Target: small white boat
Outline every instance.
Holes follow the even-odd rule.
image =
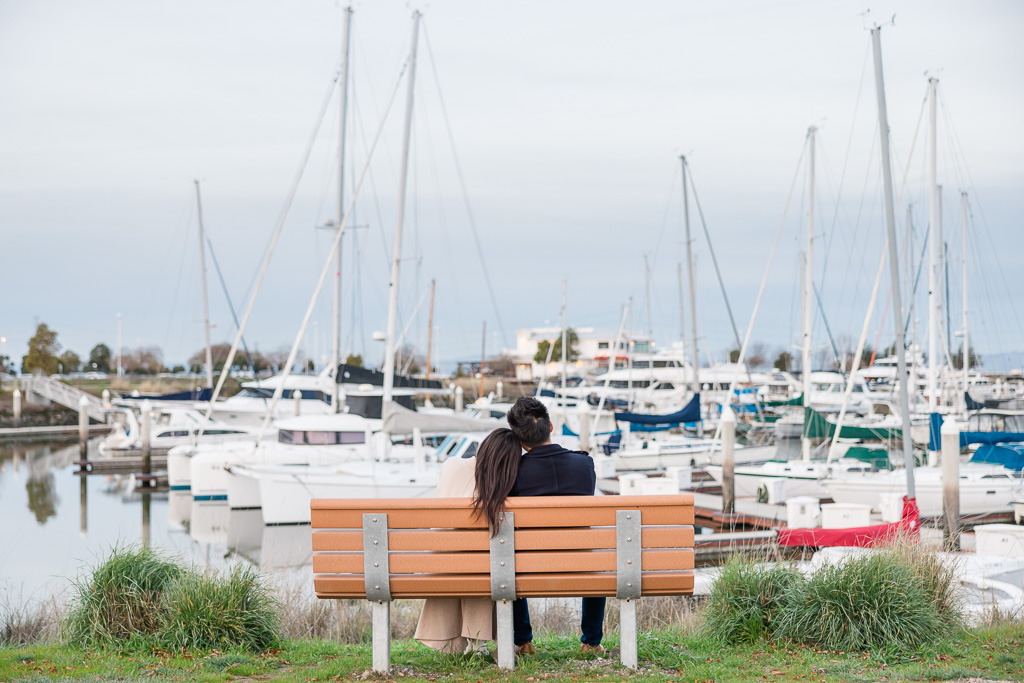
[[[721,462],[722,456],[721,442],[713,439],[704,439],[679,435],[672,435],[649,438],[633,439],[626,445],[612,453],[615,463],[616,472],[661,471],[674,466],[688,466],[699,467]],[[734,449],[734,457],[737,463],[762,462],[775,456],[777,449],[773,446],[764,447],[736,445]]]
[[[769,461],[756,466],[737,466],[734,470],[734,488],[736,497],[751,497],[760,496],[763,488],[767,494],[776,481],[785,480],[784,491],[785,497],[808,496],[822,498],[829,495],[821,483],[827,478],[849,474],[876,472],[877,470],[871,465],[853,458],[840,458],[831,462],[816,460]],[[722,465],[711,465],[705,468],[709,475],[718,483],[722,483]]]
[[[204,414],[195,408],[183,406],[159,406],[152,409],[150,444],[152,451],[166,452],[174,447],[194,442],[204,421]],[[114,426],[110,434],[101,440],[98,447],[100,452],[106,454],[125,455],[142,449],[140,415],[130,406],[111,411],[114,417]],[[240,440],[254,440],[255,433],[253,429],[209,421],[199,439],[201,443],[221,443]]]

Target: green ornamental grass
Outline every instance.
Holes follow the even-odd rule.
[[[748,559],[736,556],[724,565],[711,591],[704,613],[705,619],[704,628],[708,635],[731,643],[750,642],[772,635],[776,628],[776,622],[788,596],[802,580],[802,576],[790,566],[781,564],[756,564]]]
[[[254,651],[265,650],[279,641],[279,615],[276,603],[256,571],[250,568],[237,568],[225,577],[184,568],[148,549],[136,548],[114,548],[109,557],[75,585],[75,595],[64,623],[64,633],[71,644],[129,647],[158,644],[172,650],[243,649]]]
[[[75,594],[65,624],[65,636],[73,643],[81,645],[107,645],[120,644],[133,638],[153,636],[161,626],[160,599],[165,588],[185,571],[176,564],[165,559],[148,549],[115,547],[108,558],[92,570],[90,575],[74,583]]]
[[[256,572],[250,568],[238,568],[226,577],[188,572],[169,585],[162,599],[164,621],[160,633],[160,643],[172,650],[181,649],[241,648],[252,651],[266,650],[277,641],[279,619],[274,600]]]
[[[797,585],[787,601],[778,623],[779,633],[795,641],[838,651],[915,648],[935,640],[948,632],[948,627],[915,567],[897,552],[885,551],[847,559],[843,562],[821,568],[803,582]]]

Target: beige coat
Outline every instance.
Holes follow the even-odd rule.
[[[462,653],[478,645],[475,641],[493,640],[496,627],[494,603],[489,598],[477,599],[438,598],[425,600],[414,638],[426,646],[448,653]],[[476,458],[452,458],[443,463],[437,490],[437,497],[473,497],[475,490],[474,476]]]

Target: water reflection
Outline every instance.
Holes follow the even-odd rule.
[[[55,479],[52,473],[37,478],[29,478],[25,485],[29,508],[33,513],[36,520],[40,525],[45,524],[47,520],[56,515],[59,502],[59,497],[56,492]]]

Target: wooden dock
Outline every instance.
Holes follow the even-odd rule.
[[[72,440],[78,438],[79,425],[60,425],[56,426],[44,426],[0,428],[0,441],[11,441]],[[111,426],[107,424],[88,425],[88,435],[106,434],[110,432]]]
[[[136,474],[142,472],[143,461],[142,457],[116,457],[105,456],[84,460],[76,460],[73,464],[78,467],[79,474]],[[152,455],[150,461],[150,467],[151,473],[166,470],[167,455]]]

